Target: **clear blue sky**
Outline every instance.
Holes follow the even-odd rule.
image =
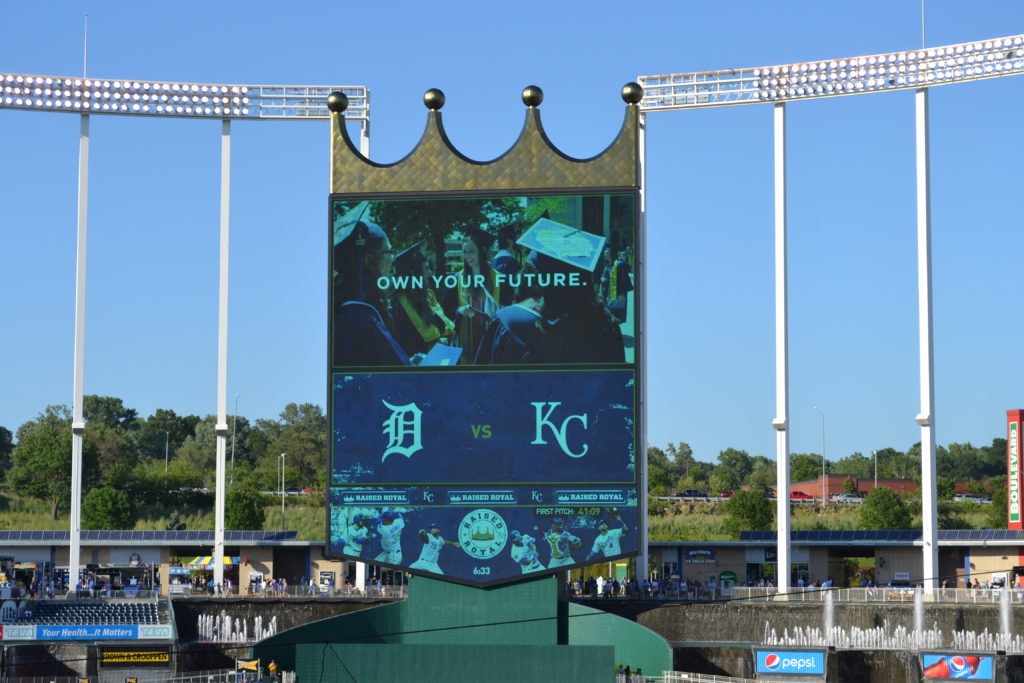
[[[445,123],[451,138],[466,155],[483,160],[500,155],[517,137],[524,112],[518,93],[529,83],[544,88],[543,121],[553,142],[572,156],[591,156],[611,142],[623,118],[619,87],[640,75],[757,66],[877,53],[921,46],[919,0],[840,2],[530,2],[494,6],[474,2],[246,3],[39,2],[4,5],[0,71],[59,76],[82,73],[82,16],[90,14],[89,76],[232,83],[367,85],[372,91],[372,158],[392,162],[411,150],[426,123],[422,92],[434,86],[446,91]],[[790,105],[791,445],[793,452],[821,452],[821,409],[826,415],[826,455],[830,460],[891,445],[902,450],[919,440],[917,328],[912,92],[899,92]],[[759,106],[652,114],[649,119],[649,444],[688,441],[699,459],[712,460],[727,446],[774,458],[774,353],[771,107]],[[219,145],[219,122],[93,117],[88,272],[86,392],[121,397],[144,416],[159,408],[203,415],[215,412]],[[937,440],[986,443],[1003,433],[1004,410],[1024,406],[1020,357],[1022,225],[1020,206],[1024,77],[933,88],[931,102]],[[242,123],[234,124],[229,395],[248,418],[274,417],[287,402],[325,403],[326,294],[324,245],[328,140],[326,123]],[[0,111],[0,424],[14,430],[49,403],[71,403],[78,116]],[[1024,3],[927,1],[927,45],[940,45],[1024,33]]]

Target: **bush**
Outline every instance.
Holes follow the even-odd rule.
[[[737,539],[741,531],[750,530],[769,530],[773,528],[772,502],[758,489],[736,491],[725,503],[724,507],[727,517],[725,524],[726,530]]]
[[[897,493],[885,487],[878,487],[871,491],[860,506],[860,528],[867,530],[899,530],[911,528],[912,518],[907,506]]]
[[[136,521],[136,511],[127,494],[120,490],[110,487],[93,488],[84,498],[82,502],[82,528],[94,530],[127,529],[134,529]]]

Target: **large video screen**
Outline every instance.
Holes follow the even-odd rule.
[[[637,222],[635,193],[592,193],[516,196],[485,195],[330,199],[330,420],[328,553],[475,585],[487,585],[634,555],[638,552],[638,379],[635,347],[638,280],[633,256]]]
[[[415,199],[333,200],[331,210],[332,368],[344,369],[408,366],[574,365],[634,363],[635,326],[632,303],[636,212],[635,194],[621,194],[419,198]]]

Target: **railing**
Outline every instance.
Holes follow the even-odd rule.
[[[131,677],[136,678],[141,683],[236,683],[238,679],[238,672],[230,669],[183,673],[176,676],[166,671],[127,668],[122,670],[118,670],[118,674],[124,673],[123,678]],[[44,676],[16,676],[8,677],[1,679],[6,683],[79,683],[83,678],[76,676],[64,676],[46,675]],[[246,681],[257,681],[256,675],[252,674]],[[283,681],[288,681],[287,676]]]
[[[672,671],[665,671],[660,680],[665,683],[755,683],[754,679],[728,677],[708,674],[703,674]]]
[[[682,586],[671,584],[656,587],[649,586],[647,590],[642,589],[634,590],[620,586],[619,591],[615,591],[606,583],[604,589],[597,592],[576,591],[575,588],[570,589],[570,598],[579,599],[617,599],[663,601],[669,600],[688,601],[714,601],[723,599],[719,592],[719,588],[714,586]]]
[[[247,587],[240,591],[234,586],[229,593],[219,592],[210,593],[204,589],[186,589],[189,591],[182,594],[174,593],[174,599],[196,597],[261,598],[266,599],[297,598],[366,598],[403,599],[407,597],[407,586],[383,586],[379,589],[369,585],[362,591],[354,587],[332,588],[323,590],[317,585],[311,593],[308,586],[290,585],[282,589],[263,584],[259,587]]]
[[[800,588],[793,588],[784,596],[778,594],[778,589],[774,587],[734,587],[733,592],[733,600],[785,600],[791,602],[823,602],[827,593],[831,593],[834,602],[865,603],[914,603],[916,592],[921,591],[923,601],[933,603],[972,604],[997,604],[1001,601],[1003,592],[1009,592],[1011,602],[1024,604],[1024,589],[986,588],[935,588],[929,593],[922,588],[881,586],[873,588],[836,588],[826,589],[814,587]]]

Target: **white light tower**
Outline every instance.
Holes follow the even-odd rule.
[[[645,90],[640,110],[648,112],[767,103],[775,104],[775,204],[776,416],[771,422],[777,434],[777,491],[789,490],[788,393],[788,329],[785,215],[785,104],[790,102],[900,90],[915,90],[919,323],[920,411],[914,419],[921,429],[922,459],[923,579],[927,591],[934,589],[938,573],[937,548],[933,347],[928,132],[928,91],[929,87],[1024,74],[1024,35],[872,55],[751,68],[641,76],[637,78]],[[778,536],[779,587],[782,592],[789,573],[781,569],[788,563],[790,539],[788,502],[780,492],[778,508]],[[642,549],[647,547],[647,538],[640,538]]]
[[[350,101],[344,117],[361,124],[361,147],[369,148],[369,91],[363,86],[240,85],[33,75],[0,72],[0,108],[81,114],[78,196],[72,437],[72,470],[69,557],[69,583],[74,587],[80,567],[82,450],[85,425],[83,411],[88,185],[89,119],[92,114],[137,116],[153,118],[185,118],[222,121],[221,154],[220,253],[217,392],[214,582],[223,585],[224,521],[227,420],[227,343],[231,120],[269,121],[331,120],[325,103],[329,92],[343,91]]]

